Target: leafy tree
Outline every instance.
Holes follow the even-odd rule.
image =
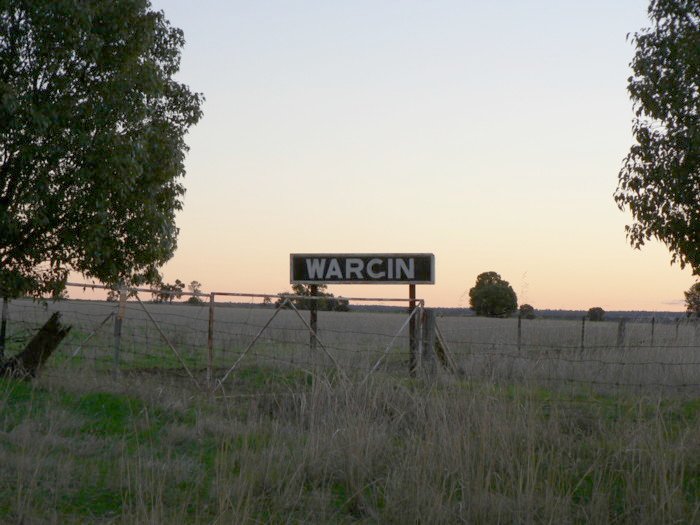
[[[341,297],[336,297],[338,298],[333,298],[329,300],[330,307],[329,309],[333,311],[342,312],[346,312],[350,311],[349,300],[345,298]]]
[[[628,89],[636,111],[633,131],[636,143],[632,146],[618,177],[618,187],[614,197],[620,209],[629,208],[636,222],[625,228],[632,247],[639,248],[654,237],[666,244],[671,252],[673,262],[678,262],[682,268],[689,265],[695,275],[700,275],[700,3],[696,0],[652,0],[648,12],[653,25],[634,35],[636,53],[631,63],[633,74],[629,79]]]
[[[526,319],[535,319],[536,316],[534,307],[528,304],[524,304],[519,307],[519,316]]]
[[[193,280],[187,287],[190,292],[196,294],[200,294],[202,285],[199,281]],[[189,304],[193,304],[197,305],[203,303],[202,299],[198,295],[193,295],[188,298],[186,302]]]
[[[169,25],[162,12],[151,11],[148,0],[85,0],[80,2],[47,0],[1,0],[0,5],[0,295],[11,297],[61,292],[69,271],[77,271],[110,284],[156,282],[157,268],[171,257],[176,246],[175,212],[182,207],[185,144],[183,135],[200,119],[202,97],[174,80],[184,40],[182,31]]]
[[[684,292],[686,308],[688,317],[694,316],[696,317],[700,317],[700,280],[690,287],[688,291]]]
[[[593,307],[588,310],[587,318],[591,321],[603,321],[605,315],[605,311],[600,307]]]
[[[201,293],[201,289],[202,285],[201,283],[195,280],[192,280],[187,286],[188,290],[192,293],[197,294]]]
[[[476,283],[474,287],[469,290],[470,306],[479,316],[501,317],[511,315],[517,308],[517,297],[513,289],[507,281],[503,280],[499,274],[491,271],[482,273],[477,276]]]
[[[120,299],[120,292],[116,289],[110,289],[107,294],[106,301],[109,302],[118,302]],[[127,296],[128,298],[135,297],[139,292],[133,291],[128,291]]]
[[[172,303],[175,298],[180,299],[182,296],[182,292],[185,288],[185,284],[177,278],[174,284],[166,283],[159,283],[159,289],[152,292],[154,302],[160,303],[167,302]]]

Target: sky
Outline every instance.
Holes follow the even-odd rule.
[[[646,0],[364,1],[279,1],[151,0],[187,38],[178,79],[204,95],[203,118],[188,134],[184,208],[178,215],[179,248],[163,270],[165,280],[201,281],[204,291],[277,292],[289,290],[289,253],[424,252],[436,254],[436,283],[416,290],[429,306],[468,306],[467,292],[482,271],[496,271],[515,288],[519,301],[542,309],[683,310],[683,292],[695,282],[690,270],[671,265],[667,247],[654,241],[638,252],[628,245],[623,227],[633,219],[613,202],[619,170],[632,142],[633,108],[626,89],[634,47],[626,36],[648,25]],[[345,296],[406,297],[407,286],[330,286],[329,292]]]

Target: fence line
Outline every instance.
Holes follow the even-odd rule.
[[[49,372],[76,367],[102,373],[120,371],[124,374],[159,372],[209,385],[229,378],[230,390],[237,386],[230,378],[253,367],[269,367],[313,373],[332,370],[365,381],[372,372],[406,376],[412,354],[407,325],[411,317],[407,314],[375,312],[321,312],[315,337],[321,342],[314,352],[309,343],[310,326],[300,311],[261,305],[261,299],[278,297],[283,302],[314,299],[305,296],[233,293],[181,293],[209,299],[197,305],[144,303],[138,296],[130,300],[126,289],[119,302],[67,300],[47,304],[45,308],[29,299],[8,302],[6,352],[16,353],[53,311],[62,311],[64,322],[75,327],[49,363]],[[587,385],[593,387],[661,387],[687,392],[700,392],[700,324],[688,321],[642,323],[629,319],[612,322],[590,322],[570,320],[487,319],[472,317],[438,317],[437,323],[440,344],[447,348],[456,377],[468,380],[530,381],[547,385]],[[418,362],[424,357],[423,374],[435,375],[428,327],[418,322]],[[232,305],[215,301],[217,295],[250,300]],[[425,318],[424,302],[420,301],[414,319]],[[376,301],[408,302],[409,299],[384,298]],[[453,377],[449,372],[438,372],[439,377]],[[344,299],[366,301],[370,298]]]

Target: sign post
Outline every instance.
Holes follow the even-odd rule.
[[[409,360],[409,374],[411,377],[415,377],[417,365],[416,346],[416,319],[413,315],[415,308],[416,291],[415,284],[409,284],[409,305],[408,312],[410,317],[409,328],[409,347],[410,351]]]
[[[400,284],[409,286],[409,340],[410,352],[409,371],[411,376],[415,376],[417,365],[417,320],[413,315],[416,305],[416,284],[435,284],[435,264],[434,255],[429,253],[334,254],[330,253],[312,254],[290,254],[290,283],[310,285],[310,296],[317,297],[318,285],[339,284]],[[310,308],[310,326],[313,332],[310,337],[310,348],[314,350],[316,342],[314,334],[317,329],[317,301],[312,298]]]
[[[311,329],[309,346],[312,353],[316,350],[317,317],[317,310],[318,305],[316,299],[312,299],[309,306],[310,310],[310,320],[309,324]],[[310,295],[312,298],[318,296],[318,285],[314,284],[310,286]]]

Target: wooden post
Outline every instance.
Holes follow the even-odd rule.
[[[583,351],[585,347],[585,331],[586,317],[585,314],[582,318],[581,325],[580,348],[582,352]]]
[[[114,365],[115,367],[114,372],[115,376],[119,376],[120,364],[120,347],[121,341],[122,323],[124,318],[127,298],[127,292],[120,288],[119,299],[119,305],[117,315],[115,316],[114,333]]]
[[[650,346],[652,347],[654,346],[655,326],[655,317],[652,317],[651,324],[651,333]]]
[[[434,376],[436,372],[436,354],[435,350],[436,344],[436,319],[434,310],[430,309],[423,309],[421,321],[422,333],[422,363],[430,377]]]
[[[214,317],[215,297],[215,293],[211,292],[209,299],[208,335],[207,350],[208,348],[207,366],[207,383],[211,388],[213,373],[213,350],[214,328]]]
[[[310,320],[309,324],[311,329],[310,334],[310,340],[309,344],[310,350],[313,353],[316,349],[317,317],[317,313],[318,301],[315,299],[310,299]],[[314,284],[310,285],[310,297],[318,297],[318,286]]]
[[[445,368],[454,374],[459,373],[459,370],[449,350],[449,346],[440,329],[436,320],[435,325],[436,340],[435,349],[435,354]]]
[[[409,358],[409,375],[415,378],[417,365],[416,346],[416,326],[415,317],[411,317],[409,323],[409,349],[410,353]],[[414,284],[409,284],[409,307],[408,312],[410,316],[414,312],[416,305],[416,289]]]
[[[518,315],[517,330],[517,349],[520,353],[522,346],[522,315]]]
[[[679,335],[679,327],[681,319],[680,317],[678,318],[676,318],[675,325],[675,339],[677,342]]]
[[[0,376],[10,375],[16,377],[26,379],[35,377],[37,372],[56,349],[64,338],[70,331],[71,327],[63,325],[60,321],[61,314],[55,311],[50,318],[34,336],[21,353],[4,362],[0,366]]]
[[[7,297],[3,297],[2,306],[2,311],[0,323],[0,360],[4,359],[5,344],[6,338],[6,328],[8,316],[8,301]]]
[[[621,318],[618,324],[617,341],[617,347],[620,348],[624,346],[625,340],[626,328],[626,324],[627,320],[625,318]]]

